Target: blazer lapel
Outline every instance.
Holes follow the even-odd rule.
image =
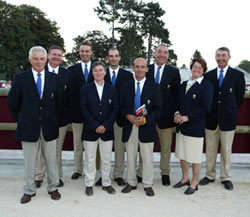
[[[168,66],[169,65],[165,64],[162,74],[161,80],[160,83],[161,85],[162,83],[165,79],[165,78],[167,75],[168,69],[167,71]]]
[[[151,64],[149,67],[149,69],[146,75],[147,75],[147,78],[153,81],[154,81],[154,67],[155,69],[154,64]]]
[[[42,96],[42,100],[44,98],[47,91],[48,91],[49,83],[50,78],[49,77],[50,75],[48,71],[47,70],[43,71],[45,72],[44,77],[45,77],[44,80],[44,87]]]
[[[150,92],[151,90],[151,89],[147,79],[145,81],[141,95],[141,106],[143,101],[144,101],[145,96],[149,95],[147,94],[149,90]]]
[[[109,83],[113,83],[111,81],[110,75],[109,66],[106,71],[105,80],[105,82]]]
[[[226,73],[226,75],[223,80],[221,88],[223,88],[225,83],[227,83],[227,80],[228,82],[231,78],[233,73],[230,67],[229,67]]]
[[[28,71],[27,75],[31,85],[31,87],[38,97],[40,97],[38,91],[37,87],[36,82],[34,79],[33,73],[31,69],[30,71]]]

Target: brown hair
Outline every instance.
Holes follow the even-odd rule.
[[[95,67],[100,65],[103,66],[103,67],[106,72],[106,66],[103,62],[99,61],[97,61],[92,64],[92,69],[96,68]]]
[[[89,41],[83,41],[81,45],[89,46],[91,49],[92,51],[92,43]]]
[[[230,56],[230,52],[229,48],[225,47],[221,47],[217,49],[216,52],[219,50],[223,51],[227,51],[229,56]]]
[[[192,71],[192,68],[195,63],[196,62],[200,63],[204,71],[204,74],[207,70],[207,64],[205,60],[201,58],[193,58],[191,61],[190,68]]]
[[[50,47],[48,51],[49,54],[51,51],[51,50],[56,49],[61,50],[63,53],[63,49],[59,46],[56,46],[54,45]]]

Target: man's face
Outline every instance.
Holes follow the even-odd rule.
[[[49,64],[53,67],[55,68],[61,64],[63,59],[63,52],[61,50],[57,49],[53,49],[49,52],[48,56]]]
[[[120,58],[118,50],[110,50],[107,58],[110,66],[113,67],[118,67],[119,65]]]
[[[87,63],[89,62],[93,53],[93,52],[90,46],[86,45],[81,45],[80,48],[80,55],[82,62]]]
[[[32,67],[35,71],[40,73],[44,69],[47,59],[45,56],[44,52],[39,50],[35,50],[34,52],[33,50],[33,54],[32,56],[29,60],[29,61],[32,66]]]
[[[94,67],[93,70],[93,74],[95,81],[99,82],[104,81],[104,77],[106,74],[105,68],[101,65],[98,65]]]
[[[219,68],[222,69],[226,67],[227,66],[230,59],[231,58],[227,51],[219,50],[216,51],[216,56],[215,58]]]
[[[159,46],[156,51],[155,53],[156,63],[159,66],[161,66],[165,64],[169,56],[168,50],[166,46]]]
[[[133,69],[135,73],[136,80],[140,81],[141,80],[145,77],[146,73],[148,70],[147,64],[146,60],[142,59],[139,59],[135,60],[133,67]]]

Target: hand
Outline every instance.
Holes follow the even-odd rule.
[[[140,116],[136,118],[136,124],[135,122],[136,126],[140,126],[144,125],[144,117],[142,116]]]
[[[180,120],[179,124],[182,124],[189,121],[188,116],[181,116],[181,122]]]
[[[97,132],[95,133],[101,134],[105,133],[106,130],[104,126],[103,125],[99,126],[98,129],[97,127],[95,131]]]
[[[134,115],[129,114],[127,116],[126,114],[126,118],[133,124],[136,124],[136,116]]]
[[[178,124],[181,122],[181,117],[180,113],[179,113],[175,115],[174,117],[174,121],[177,125]]]

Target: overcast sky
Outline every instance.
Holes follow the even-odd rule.
[[[223,0],[160,0],[150,0],[159,3],[166,12],[163,18],[166,27],[170,33],[170,40],[173,48],[178,57],[177,65],[180,67],[183,64],[189,65],[191,57],[196,49],[200,51],[202,55],[207,62],[210,69],[216,67],[216,63],[214,57],[215,51],[218,47],[227,46],[231,51],[231,57],[230,66],[235,67],[244,59],[250,60],[250,23],[249,0],[239,0],[235,1]],[[53,21],[56,21],[61,35],[65,41],[65,47],[67,51],[71,51],[73,44],[73,38],[79,35],[83,35],[87,31],[96,30],[100,30],[111,37],[110,27],[107,23],[101,22],[93,10],[98,4],[99,0],[72,0],[68,1],[50,0],[5,0],[9,3],[17,5],[24,4],[32,5],[40,9],[47,14],[47,18]],[[142,0],[145,2],[149,2],[149,0]]]

